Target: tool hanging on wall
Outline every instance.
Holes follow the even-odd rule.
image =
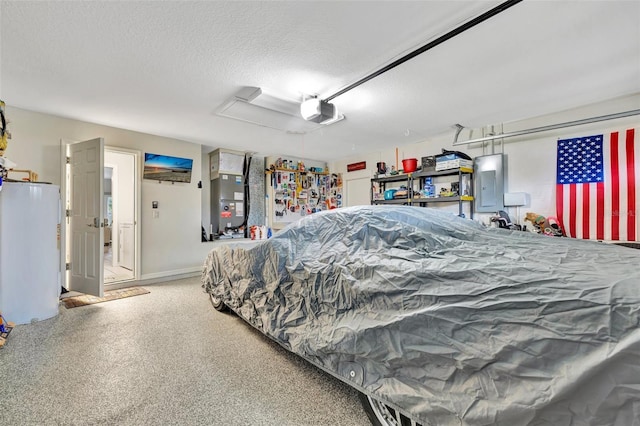
[[[0,166],[0,190],[2,190],[3,181],[7,179],[8,169],[12,168],[15,165],[7,159],[3,157],[6,149],[8,145],[8,141],[11,137],[7,130],[7,123],[4,111],[5,103],[0,99]]]
[[[10,139],[10,135],[7,130],[7,124],[5,114],[5,105],[4,101],[0,100],[0,157],[2,157],[7,147],[8,143],[8,139]]]

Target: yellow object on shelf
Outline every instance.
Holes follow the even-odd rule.
[[[3,156],[8,144],[8,140],[10,136],[6,128],[7,126],[6,119],[4,114],[4,110],[5,104],[4,102],[0,100],[0,153],[0,157]]]

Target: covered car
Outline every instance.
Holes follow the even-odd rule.
[[[203,269],[203,286],[217,308],[229,308],[277,343],[362,392],[372,421],[379,424],[466,425],[640,425],[640,250],[600,243],[493,228],[434,209],[404,206],[361,206],[322,212],[304,218],[250,249],[220,247],[210,251]]]

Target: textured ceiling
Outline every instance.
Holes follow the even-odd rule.
[[[333,100],[346,117],[344,121],[302,134],[293,134],[216,115],[216,111],[244,86],[256,86],[287,98],[301,99],[302,93],[326,97],[419,46],[500,3],[496,1],[337,1],[256,2],[186,1],[0,1],[0,96],[8,105],[212,146],[325,160],[412,143],[446,132],[455,133],[451,126],[456,122],[471,128],[537,116],[595,102],[640,92],[640,1],[525,1],[464,33]]]

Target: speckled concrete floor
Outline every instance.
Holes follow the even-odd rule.
[[[149,294],[72,309],[60,308],[60,315],[55,318],[28,325],[19,325],[12,332],[5,347],[0,350],[0,423],[4,425],[80,425],[91,424],[150,425],[370,425],[355,391],[264,337],[236,316],[213,311],[197,277],[147,286]]]

